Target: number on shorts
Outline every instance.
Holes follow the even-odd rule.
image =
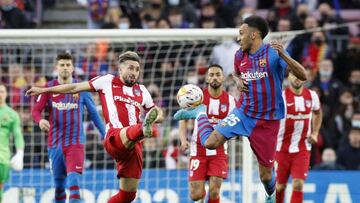
[[[236,116],[234,115],[236,114],[230,114],[229,116],[224,119],[224,123],[225,122],[230,126],[234,126],[238,123],[236,122],[240,122],[240,119]]]
[[[200,161],[197,159],[192,159],[190,163],[190,170],[194,171],[197,170],[200,164]]]

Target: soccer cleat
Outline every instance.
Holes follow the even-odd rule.
[[[156,120],[158,116],[159,112],[159,109],[156,107],[155,107],[151,109],[150,110],[146,115],[142,125],[143,133],[144,137],[152,137],[153,132],[153,128],[152,126]]]
[[[206,114],[206,106],[202,104],[194,108],[185,109],[181,109],[177,111],[173,117],[176,120],[181,120],[196,119],[197,116],[202,113]]]
[[[272,195],[268,196],[266,193],[265,202],[266,203],[275,203],[276,201],[276,191],[274,191]]]

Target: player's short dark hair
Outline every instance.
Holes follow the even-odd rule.
[[[135,52],[131,51],[127,51],[123,53],[119,56],[119,63],[122,63],[129,60],[138,62],[140,65],[140,59],[139,55]]]
[[[243,23],[248,25],[250,27],[256,28],[260,33],[261,34],[261,38],[264,39],[266,35],[267,35],[269,31],[269,27],[267,21],[263,18],[259,16],[253,15],[245,19]]]
[[[68,52],[61,52],[63,53],[59,53],[56,58],[56,62],[58,62],[60,60],[71,60],[72,62],[73,63],[74,63],[74,59],[72,55]]]
[[[221,67],[219,64],[212,64],[208,66],[207,70],[209,70],[211,68],[215,67],[221,69],[223,71],[222,65]]]

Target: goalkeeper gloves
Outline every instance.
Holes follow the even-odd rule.
[[[23,160],[24,156],[24,152],[21,148],[21,150],[17,150],[17,152],[12,158],[10,162],[10,164],[12,168],[13,169],[17,171],[19,171],[23,170],[23,164],[24,166]]]

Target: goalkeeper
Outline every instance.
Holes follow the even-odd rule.
[[[3,187],[5,182],[9,179],[9,174],[10,166],[15,170],[19,171],[23,169],[24,143],[24,139],[21,131],[20,120],[18,113],[16,112],[6,104],[6,100],[7,94],[6,88],[4,84],[0,83],[0,203],[2,202]],[[14,136],[14,140],[17,152],[14,157],[10,161],[11,152],[10,154],[10,149],[9,145],[10,135]]]

